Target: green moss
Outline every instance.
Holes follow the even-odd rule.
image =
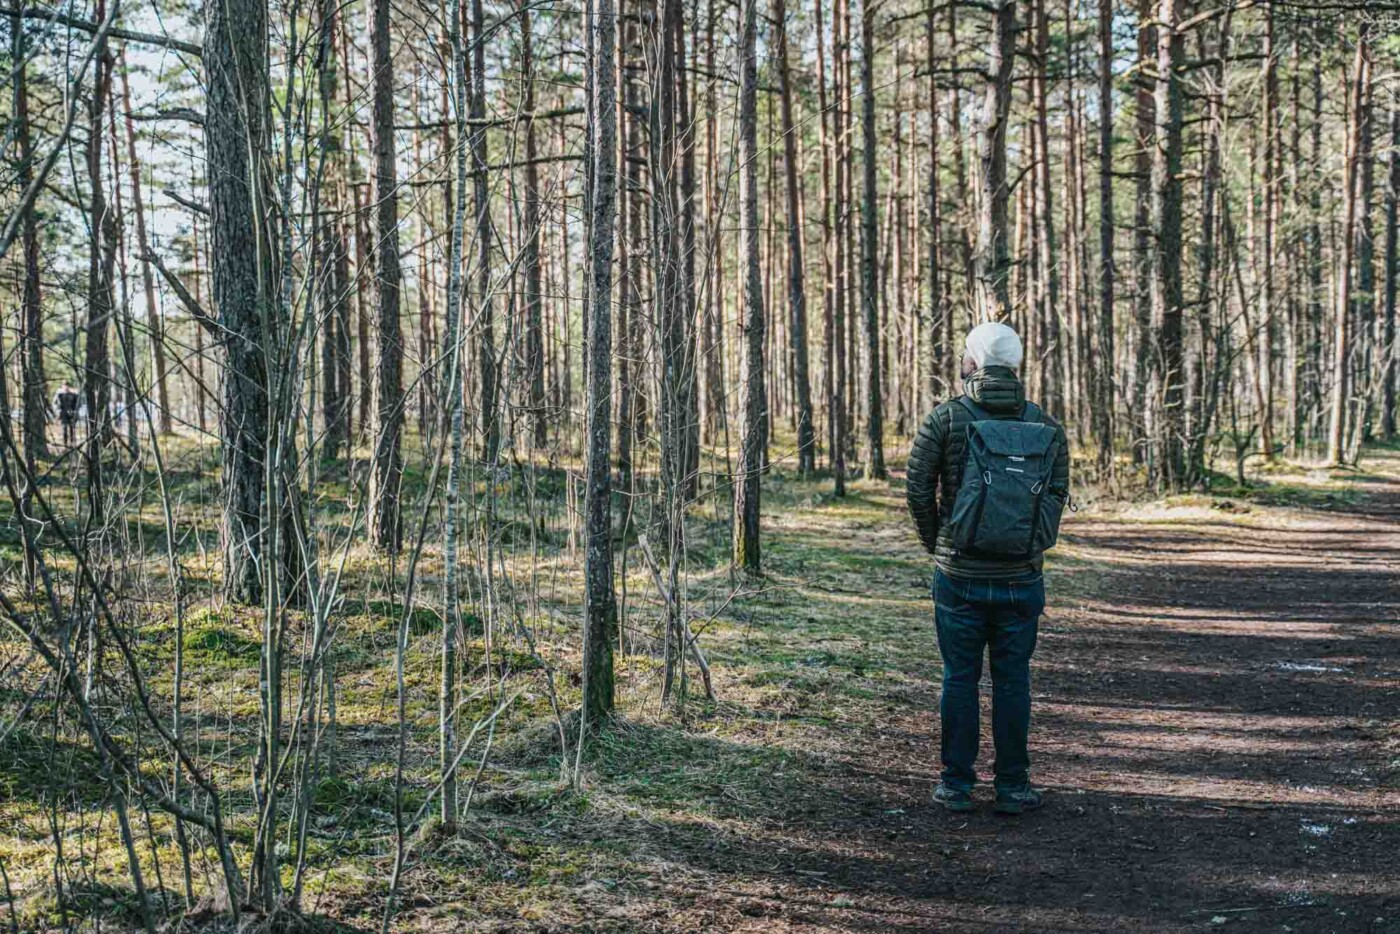
[[[212,611],[202,610],[195,613],[187,620],[183,643],[186,665],[191,667],[202,666],[238,670],[258,667],[260,642],[238,630],[232,622],[224,623],[218,615]]]

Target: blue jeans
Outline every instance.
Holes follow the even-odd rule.
[[[942,693],[940,701],[942,781],[951,788],[970,792],[977,780],[975,763],[979,747],[979,687],[984,651],[990,655],[993,692],[994,784],[998,791],[1012,791],[1029,783],[1030,674],[1029,665],[1037,640],[1038,619],[1046,604],[1043,579],[1027,582],[965,580],[947,576],[940,570],[935,573],[934,592],[938,642],[943,661]]]

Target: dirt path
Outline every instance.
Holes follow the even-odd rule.
[[[927,802],[936,774],[934,650],[927,630],[929,670],[875,700],[883,715],[840,725],[840,741],[802,793],[814,800],[766,826],[761,840],[718,840],[700,892],[691,876],[669,894],[683,906],[660,927],[722,931],[1185,931],[1189,930],[1400,931],[1400,733],[1400,456],[1372,461],[1355,497],[1310,496],[1311,508],[1193,506],[1071,523],[1058,553],[1034,671],[1033,775],[1051,791],[1047,809],[1019,820],[996,818],[986,806],[973,815],[950,816]],[[886,499],[888,520],[861,531],[871,564],[850,569],[868,588],[891,586],[876,557],[910,550],[895,492]],[[895,615],[885,636],[902,640],[911,621]],[[984,732],[984,773],[991,757]]]

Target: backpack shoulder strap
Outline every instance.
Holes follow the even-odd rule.
[[[1027,401],[1024,406],[1021,418],[1022,421],[1030,423],[1041,423],[1043,412],[1039,406],[1032,402]]]
[[[976,403],[968,396],[964,394],[957,399],[973,416],[975,420],[982,421],[988,421],[995,420],[995,416],[993,415]]]

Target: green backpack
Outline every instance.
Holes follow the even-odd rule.
[[[1035,404],[1027,403],[1020,420],[997,419],[965,396],[958,400],[975,418],[967,427],[966,459],[949,520],[954,546],[961,552],[980,557],[1030,560],[1055,545],[1064,504],[1063,495],[1049,489],[1059,444],[1056,429],[1040,422],[1041,411]]]

